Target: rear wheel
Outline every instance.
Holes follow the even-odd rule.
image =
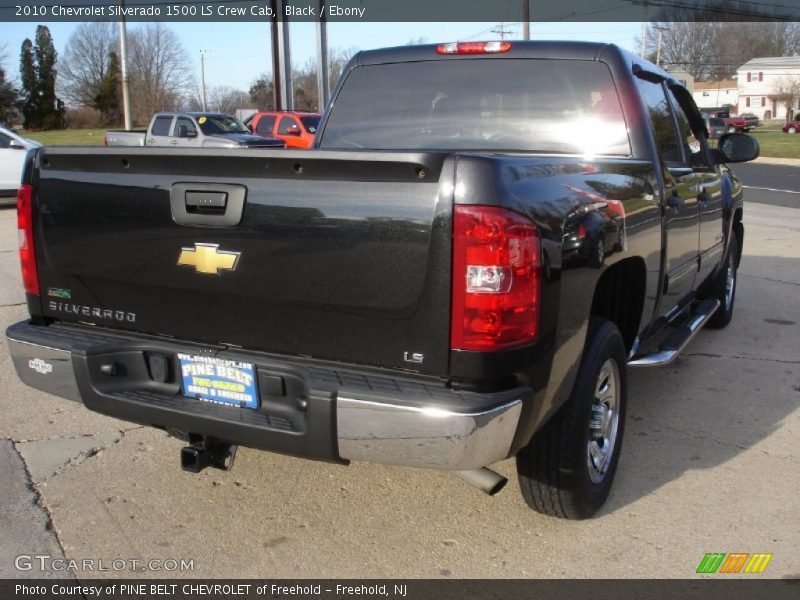
[[[605,502],[609,494],[618,463],[623,434],[627,395],[625,349],[622,337],[615,325],[608,320],[592,318],[577,378],[569,400],[517,455],[517,468],[521,490],[527,504],[536,511],[561,518],[580,519],[592,516]]]
[[[708,322],[706,327],[717,329],[724,328],[731,321],[734,307],[737,278],[738,246],[738,240],[735,233],[732,233],[727,256],[723,264],[711,282],[706,296],[720,300],[720,306]]]
[[[795,134],[797,131],[796,127],[793,126],[788,128],[788,133],[793,134]]]

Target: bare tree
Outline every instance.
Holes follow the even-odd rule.
[[[787,107],[787,119],[791,118],[794,109],[797,105],[797,100],[800,96],[800,76],[784,76],[775,80],[772,86],[772,91],[770,98]]]
[[[177,35],[163,23],[156,22],[144,24],[130,32],[128,38],[128,71],[131,89],[136,92],[131,96],[134,120],[141,123],[148,122],[154,112],[168,110],[177,110],[187,101],[195,86],[193,71],[187,52]]]
[[[118,41],[115,24],[108,22],[86,22],[78,25],[68,40],[59,62],[59,93],[73,106],[94,107],[97,96],[101,93],[104,82],[108,76],[112,53],[116,51]]]
[[[647,57],[655,63],[659,34],[661,38],[661,66],[669,70],[680,70],[688,72],[696,79],[704,80],[709,78],[714,61],[716,32],[715,24],[707,22],[676,22],[674,23],[655,23],[651,25],[648,34]]]
[[[688,71],[695,79],[707,81],[732,78],[740,66],[753,58],[777,56],[788,56],[800,50],[800,22],[734,22],[718,21],[690,22],[660,22],[652,24],[648,33],[647,58],[655,60],[659,30],[661,31],[661,65],[668,69]]]
[[[248,93],[244,91],[235,89],[229,86],[214,86],[207,92],[207,106],[208,110],[227,114],[231,115],[235,115],[237,109],[244,108],[251,108],[252,104]]]

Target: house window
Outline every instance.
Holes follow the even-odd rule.
[[[751,105],[751,99],[750,97],[746,97],[746,107],[750,107]]]
[[[752,76],[751,72],[747,72],[747,81],[750,82],[751,82]]]
[[[763,72],[759,72],[758,75],[758,81],[761,82],[763,81]]]
[[[703,97],[706,97],[710,95],[709,92],[704,91],[702,94]]]
[[[761,102],[760,106],[763,107],[766,105],[765,101],[765,97],[761,97]]]

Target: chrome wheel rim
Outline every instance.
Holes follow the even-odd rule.
[[[725,299],[725,310],[729,311],[733,302],[735,287],[736,278],[735,277],[735,271],[733,265],[729,264],[727,268],[726,282]]]
[[[591,418],[589,426],[589,437],[587,445],[587,462],[590,479],[594,483],[600,483],[605,478],[614,454],[618,430],[620,404],[619,369],[615,359],[608,358],[600,370],[596,383],[591,408]]]

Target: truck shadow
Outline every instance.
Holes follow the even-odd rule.
[[[778,457],[795,456],[791,434],[785,430],[787,418],[800,407],[800,354],[797,350],[800,326],[796,297],[800,287],[800,271],[797,260],[783,257],[759,257],[745,256],[740,269],[734,319],[726,329],[701,331],[673,365],[661,368],[629,370],[629,400],[625,437],[615,487],[603,512],[614,512],[679,478],[689,471],[715,468],[738,457],[783,428],[783,432],[770,441],[769,454]],[[751,462],[736,479],[746,481]]]

